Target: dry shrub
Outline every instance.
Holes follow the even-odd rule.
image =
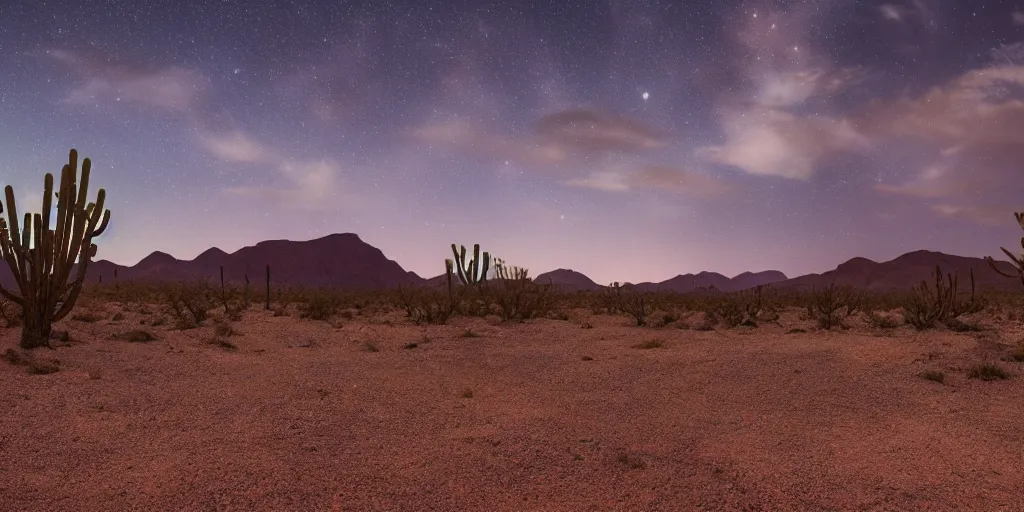
[[[21,307],[14,303],[8,300],[0,299],[0,317],[4,322],[4,328],[10,328],[19,327],[22,322],[22,316]]]
[[[38,375],[42,375],[54,373],[60,371],[60,361],[56,359],[45,359],[39,358],[29,352],[19,351],[9,348],[4,353],[2,358],[6,360],[11,364],[17,366],[24,366],[30,374]]]
[[[92,311],[85,311],[81,312],[72,314],[70,318],[71,320],[86,323],[94,323],[98,321],[103,320],[105,316],[96,312]]]
[[[316,290],[309,294],[299,303],[300,318],[307,318],[313,320],[328,320],[338,312],[340,308],[340,302],[338,298],[324,291]]]
[[[447,292],[419,287],[398,288],[397,298],[399,305],[411,320],[418,325],[424,324],[439,325],[444,325],[454,313],[455,305],[449,297]]]
[[[552,306],[551,285],[539,285],[528,278],[500,280],[490,288],[494,302],[497,304],[500,316],[503,322],[520,321],[540,317],[550,313]]]
[[[142,343],[154,341],[157,339],[152,333],[144,330],[131,330],[129,331],[119,332],[112,335],[112,338],[116,340],[131,342]]]
[[[610,313],[622,313],[631,316],[635,321],[637,326],[646,326],[648,314],[655,309],[653,294],[646,293],[637,289],[634,285],[627,283],[623,285],[615,281],[605,290],[606,308]]]
[[[829,330],[835,327],[845,327],[845,320],[854,314],[862,307],[864,294],[848,286],[837,286],[832,283],[820,289],[813,289],[807,297],[806,308],[807,315],[816,321],[820,328]]]
[[[212,289],[204,282],[197,283],[181,283],[169,286],[165,294],[165,300],[177,322],[177,327],[181,329],[187,329],[199,326],[207,319],[209,311],[216,305],[216,297]]]

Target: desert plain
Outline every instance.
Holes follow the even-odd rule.
[[[978,332],[873,327],[853,315],[845,329],[822,330],[797,309],[782,310],[779,320],[750,327],[695,329],[682,320],[663,326],[637,327],[630,318],[574,308],[546,318],[504,323],[495,318],[453,317],[444,325],[416,325],[399,308],[355,311],[323,321],[301,318],[296,312],[252,307],[230,322],[216,308],[202,325],[187,330],[156,321],[161,308],[86,297],[56,329],[69,333],[51,349],[35,349],[17,364],[0,364],[0,508],[7,510],[581,510],[1024,510],[1024,363],[1020,362],[1023,325],[981,313]],[[996,365],[1006,378],[970,378],[980,364]],[[17,347],[19,328],[0,329],[0,348]],[[54,363],[60,371],[33,370]]]

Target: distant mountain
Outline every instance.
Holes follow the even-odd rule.
[[[1019,280],[1006,278],[995,272],[983,258],[979,258],[950,255],[939,252],[921,250],[904,254],[890,261],[880,263],[864,258],[854,258],[840,265],[836,269],[820,274],[810,274],[787,280],[774,286],[781,289],[805,289],[833,284],[851,286],[859,289],[877,291],[887,291],[912,288],[924,280],[933,281],[936,264],[940,267],[944,275],[951,273],[958,274],[960,287],[965,290],[970,287],[970,271],[974,271],[975,282],[978,289],[1015,291],[1024,291]],[[1014,268],[1009,262],[996,262],[1002,270],[1014,274]]]
[[[190,261],[179,260],[168,254],[158,251],[149,255],[134,266],[120,266],[105,260],[94,261],[89,265],[87,282],[113,282],[116,268],[117,280],[168,281],[206,279],[216,282],[223,264],[226,281],[242,282],[247,275],[252,283],[260,283],[265,279],[266,265],[270,265],[272,283],[313,287],[333,287],[349,289],[378,289],[423,283],[415,273],[407,272],[396,262],[387,258],[380,250],[364,242],[354,233],[330,235],[309,241],[274,240],[261,242],[229,254],[217,248],[211,248]],[[5,265],[0,265],[0,282],[13,285],[13,278]]]
[[[668,280],[658,283],[645,282],[636,285],[638,289],[645,291],[663,291],[681,293],[688,293],[705,289],[713,289],[723,292],[729,292],[738,291],[762,285],[772,284],[785,281],[788,277],[781,272],[772,270],[755,273],[745,272],[732,278],[713,272],[701,272],[697,274],[678,275]]]
[[[208,249],[190,261],[179,260],[158,250],[131,267],[118,265],[106,260],[97,260],[90,264],[87,281],[113,282],[116,270],[118,281],[131,280],[169,281],[205,279],[217,282],[222,264],[228,281],[241,283],[247,275],[252,283],[262,283],[267,265],[271,266],[271,280],[277,284],[350,289],[377,289],[411,285],[448,286],[445,274],[426,279],[407,271],[376,248],[365,243],[354,233],[331,235],[308,241],[273,240],[261,242],[229,254],[217,248]],[[951,255],[923,250],[911,252],[882,263],[859,257],[853,258],[822,274],[809,274],[789,279],[779,271],[745,272],[732,278],[713,272],[680,275],[659,283],[638,283],[636,288],[647,291],[671,291],[681,293],[713,293],[737,291],[767,284],[779,289],[810,289],[832,284],[849,285],[859,289],[881,291],[912,288],[925,279],[932,280],[935,266],[939,265],[944,273],[958,272],[962,289],[969,287],[969,275],[973,269],[978,289],[1024,291],[1019,280],[1006,278],[993,271],[984,259]],[[558,269],[535,276],[534,281],[543,284],[551,283],[563,291],[599,290],[604,288],[582,273],[567,269]],[[16,286],[6,264],[0,263],[0,282],[12,289]],[[999,262],[1000,267],[1011,274],[1015,268],[1007,262]]]
[[[551,284],[556,288],[565,291],[579,291],[583,290],[590,291],[599,290],[604,287],[599,285],[582,273],[568,269],[557,269],[552,271],[540,274],[533,278],[534,282],[542,285]]]

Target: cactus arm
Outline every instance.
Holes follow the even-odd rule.
[[[458,250],[456,244],[453,243],[451,247],[453,252],[455,268],[457,272],[457,275],[463,284],[469,284],[469,283],[463,269],[463,262],[465,258],[465,248],[463,245],[461,255]]]
[[[1001,269],[996,265],[996,261],[991,257],[986,257],[986,261],[988,262],[990,267],[996,272],[1001,275],[1008,278],[1016,278],[1021,277],[1018,275],[1010,274],[1006,272]]]
[[[25,290],[24,281],[21,276],[20,265],[20,261],[15,254],[12,242],[9,237],[9,233],[6,222],[3,218],[0,218],[0,254],[9,266],[16,283],[18,290],[21,294],[21,297],[17,297],[10,291],[8,291],[1,286],[0,287],[4,296],[20,305],[24,305],[23,298],[25,295]]]
[[[480,281],[479,273],[478,272],[480,265],[480,248],[479,244],[474,244],[473,259],[471,266],[471,281],[476,282]]]

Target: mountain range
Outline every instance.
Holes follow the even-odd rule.
[[[106,260],[97,260],[90,264],[86,282],[143,281],[218,280],[222,265],[227,282],[242,282],[247,277],[254,284],[264,283],[267,264],[274,284],[310,287],[327,287],[362,290],[386,289],[402,286],[445,286],[447,281],[444,275],[426,279],[406,270],[354,233],[330,235],[309,241],[269,240],[228,253],[213,247],[191,260],[180,260],[162,252],[154,252],[132,266],[122,266]],[[908,253],[883,263],[856,257],[827,272],[790,278],[779,271],[744,272],[731,278],[715,272],[679,275],[658,283],[645,282],[634,285],[639,289],[647,291],[670,291],[684,293],[705,290],[738,291],[766,284],[781,289],[807,289],[832,284],[849,285],[860,289],[880,291],[906,289],[933,278],[936,264],[946,273],[957,273],[963,289],[969,286],[969,275],[973,271],[978,289],[1024,291],[1020,281],[997,275],[984,259],[921,250]],[[558,269],[537,275],[534,280],[567,291],[592,291],[605,288],[580,272],[568,269]],[[15,285],[7,265],[0,265],[0,282],[9,288]],[[1005,272],[1014,273],[1014,268],[1009,262],[998,262]]]

